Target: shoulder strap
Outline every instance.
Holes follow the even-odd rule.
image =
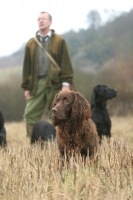
[[[44,51],[49,58],[53,63],[54,65],[57,69],[59,72],[61,70],[57,63],[56,62],[52,57],[46,50],[42,45],[37,39],[36,37],[34,38],[37,43]]]

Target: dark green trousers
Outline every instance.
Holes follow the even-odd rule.
[[[44,111],[45,106],[47,105],[48,111],[48,116],[50,119],[51,113],[52,102],[55,96],[59,91],[59,89],[49,88],[45,88],[45,83],[46,79],[44,77],[43,79],[39,79],[38,83],[37,90],[34,96],[31,96],[27,102],[24,114],[24,121],[28,124],[32,125],[34,124],[41,119],[42,115]]]

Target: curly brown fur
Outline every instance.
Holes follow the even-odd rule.
[[[57,126],[57,130],[56,132],[58,147],[61,155],[64,156],[64,153],[71,156],[73,152],[75,154],[76,153],[81,154],[81,156],[85,157],[88,155],[93,158],[95,152],[97,151],[98,143],[98,136],[95,125],[91,119],[90,105],[86,99],[78,92],[71,91],[69,90],[64,90],[66,91],[61,91],[55,96],[52,107],[52,122],[54,126]]]

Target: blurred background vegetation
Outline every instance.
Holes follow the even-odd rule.
[[[111,100],[109,100],[107,104],[110,115],[128,115],[133,113],[133,8],[130,12],[126,13],[127,12],[122,13],[118,16],[109,19],[106,23],[102,23],[101,17],[97,10],[93,10],[88,13],[87,17],[88,29],[82,29],[77,32],[71,30],[68,32],[63,34],[63,36],[67,41],[74,69],[74,80],[77,91],[81,92],[88,100],[90,103],[90,100],[94,87],[99,84],[104,84],[111,88],[114,88],[118,90],[117,97]],[[9,56],[1,57],[0,60],[0,111],[2,111],[6,121],[21,121],[23,118],[23,114],[25,105],[25,101],[22,88],[21,90],[22,67],[24,52],[25,43],[18,52],[16,52]]]

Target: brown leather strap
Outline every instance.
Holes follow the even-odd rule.
[[[34,38],[37,43],[44,51],[49,58],[53,63],[54,65],[58,70],[59,71],[61,71],[60,67],[58,65],[54,59],[52,57],[46,50],[42,45],[37,39],[36,37]]]

